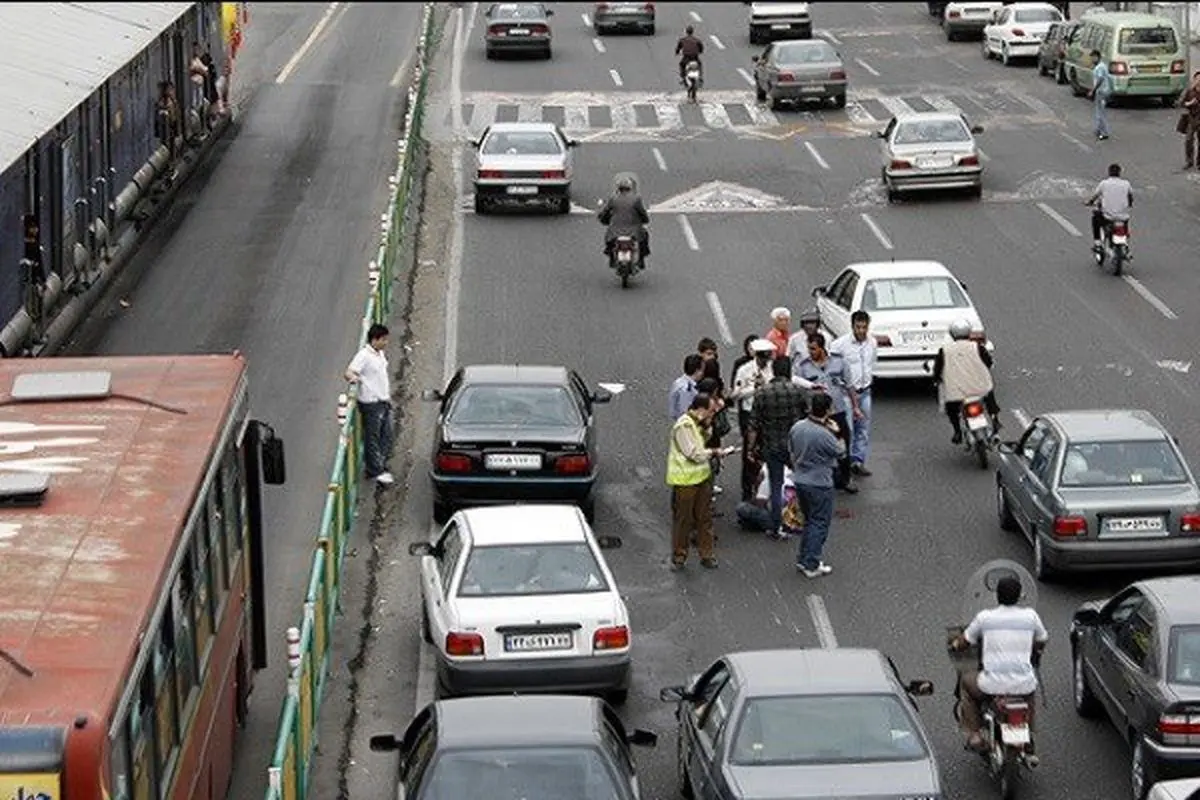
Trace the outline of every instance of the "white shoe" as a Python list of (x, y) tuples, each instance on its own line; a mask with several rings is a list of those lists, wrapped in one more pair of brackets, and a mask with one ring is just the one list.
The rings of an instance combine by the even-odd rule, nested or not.
[(821, 561), (817, 568), (810, 570), (798, 565), (796, 569), (808, 578), (813, 579), (832, 574), (833, 568)]
[(377, 483), (384, 485), (392, 485), (394, 482), (394, 478), (391, 473), (386, 471), (375, 477)]
[(712, 490), (714, 495), (719, 495), (723, 493), (723, 488), (719, 485), (714, 485)]

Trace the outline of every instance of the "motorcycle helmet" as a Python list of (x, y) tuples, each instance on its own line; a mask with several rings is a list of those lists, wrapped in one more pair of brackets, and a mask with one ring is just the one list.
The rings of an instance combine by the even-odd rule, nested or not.
[(971, 332), (972, 326), (966, 319), (957, 319), (950, 324), (949, 329), (949, 333), (952, 339), (957, 340), (962, 340), (968, 338)]

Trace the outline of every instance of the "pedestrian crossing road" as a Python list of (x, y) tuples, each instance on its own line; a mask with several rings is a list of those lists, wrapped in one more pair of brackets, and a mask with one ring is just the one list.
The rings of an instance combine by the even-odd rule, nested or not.
[[(757, 102), (748, 90), (702, 92), (700, 103), (690, 105), (680, 93), (598, 92), (562, 92), (541, 94), (465, 93), (461, 109), (464, 128), (473, 138), (494, 122), (537, 121), (554, 122), (576, 138), (603, 138), (607, 141), (641, 141), (651, 139), (690, 138), (710, 130), (750, 135), (767, 135), (801, 125), (819, 125), (841, 135), (865, 135), (881, 128), (893, 115), (934, 110), (959, 111), (974, 124), (990, 124), (997, 127), (1027, 127), (1032, 124), (1055, 124), (1058, 118), (1053, 109), (1034, 97), (998, 88), (985, 92), (872, 94), (852, 92), (844, 110), (828, 108), (772, 111)], [(437, 117), (442, 138), (453, 132), (453, 108), (445, 106)]]

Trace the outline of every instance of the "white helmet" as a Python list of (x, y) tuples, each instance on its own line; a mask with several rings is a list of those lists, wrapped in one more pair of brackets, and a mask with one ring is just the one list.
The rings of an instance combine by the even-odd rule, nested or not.
[(968, 338), (972, 329), (971, 323), (965, 319), (960, 318), (952, 322), (949, 327), (949, 333), (952, 339), (956, 340), (960, 340)]

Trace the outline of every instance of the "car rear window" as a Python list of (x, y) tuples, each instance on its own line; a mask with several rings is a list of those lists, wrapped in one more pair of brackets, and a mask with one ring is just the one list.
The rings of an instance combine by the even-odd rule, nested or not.
[(914, 120), (899, 123), (894, 138), (894, 142), (901, 145), (966, 142), (971, 141), (971, 133), (964, 123), (956, 119), (945, 120)]
[(1177, 49), (1177, 42), (1175, 33), (1172, 28), (1164, 26), (1149, 28), (1125, 28), (1120, 31), (1118, 42), (1118, 53), (1126, 55), (1169, 55), (1175, 53)]
[(1016, 11), (1014, 15), (1014, 21), (1020, 23), (1033, 23), (1056, 22), (1061, 20), (1061, 15), (1056, 11), (1052, 9), (1022, 9)]
[(1168, 682), (1196, 685), (1200, 685), (1200, 626), (1174, 627), (1171, 632), (1168, 665)]
[(782, 64), (825, 63), (839, 61), (837, 53), (827, 42), (819, 41), (787, 42), (776, 45), (776, 60)]
[(574, 427), (582, 424), (581, 414), (578, 406), (565, 388), (558, 386), (480, 384), (463, 388), (456, 396), (447, 415), (447, 423), (459, 425), (492, 425)]
[(483, 142), (480, 152), (486, 155), (558, 155), (562, 153), (562, 146), (558, 136), (547, 131), (509, 131), (505, 132), (494, 132)]
[(930, 756), (911, 716), (895, 696), (880, 694), (860, 695), (804, 696), (754, 698), (745, 703), (731, 752), (731, 762), (736, 765), (753, 766), (886, 762), (923, 760)]
[(609, 588), (606, 578), (590, 546), (585, 543), (554, 543), (555, 544), (481, 546), (473, 548), (468, 558), (459, 587), (458, 597), (526, 596), (607, 592)]
[(868, 282), (864, 290), (862, 308), (869, 311), (911, 310), (933, 308), (969, 308), (969, 302), (955, 281), (944, 277), (913, 278), (881, 279)]
[(595, 748), (547, 746), (447, 750), (437, 757), (421, 787), (419, 800), (459, 800), (470, 797), (517, 798), (524, 800), (559, 800), (566, 798), (585, 800), (625, 800), (629, 793), (619, 787), (612, 770)]
[(1069, 446), (1063, 463), (1060, 485), (1068, 487), (1111, 487), (1145, 485), (1161, 485), (1187, 483), (1188, 477), (1182, 464), (1169, 444), (1164, 441), (1120, 441), (1116, 442), (1076, 442)]
[(545, 15), (544, 10), (541, 6), (535, 5), (502, 4), (494, 7), (492, 17), (511, 19), (538, 20), (544, 18)]

